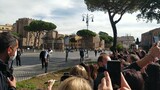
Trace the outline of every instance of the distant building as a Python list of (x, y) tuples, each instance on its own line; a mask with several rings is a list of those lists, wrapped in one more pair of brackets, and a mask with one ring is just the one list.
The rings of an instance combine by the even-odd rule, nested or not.
[(64, 35), (60, 34), (57, 33), (59, 32), (52, 30), (54, 31), (50, 31), (46, 32), (46, 34), (42, 37), (43, 43), (42, 44), (43, 48), (50, 48), (54, 50), (59, 50), (60, 51), (64, 49), (64, 40), (63, 39)]
[(142, 47), (146, 47), (150, 48), (152, 45), (154, 43), (160, 40), (159, 38), (160, 36), (160, 28), (156, 28), (154, 29), (149, 31), (142, 34), (141, 35), (141, 45)]
[(104, 40), (100, 40), (100, 38), (98, 34), (94, 37), (93, 38), (93, 44), (92, 48), (94, 51), (95, 48), (104, 49), (105, 48), (105, 44)]
[(65, 47), (68, 47), (68, 43), (67, 45), (66, 41), (67, 43), (69, 38), (69, 47), (72, 49), (77, 49), (82, 48), (82, 37), (77, 35), (71, 35), (67, 37), (65, 37)]
[(117, 43), (121, 43), (122, 44), (124, 48), (128, 49), (129, 48), (131, 44), (135, 43), (135, 40), (133, 36), (120, 36), (122, 37), (117, 37)]
[(103, 39), (101, 42), (99, 35), (94, 36), (96, 37), (91, 37), (83, 38), (82, 36), (81, 43), (81, 47), (83, 48), (90, 49), (94, 50), (95, 48), (104, 49), (105, 47), (105, 45), (103, 44), (105, 44)]
[(29, 33), (29, 32), (24, 30), (24, 26), (26, 26), (30, 24), (33, 20), (34, 19), (26, 18), (21, 18), (17, 20), (13, 25), (13, 31), (19, 34), (20, 37), (19, 42), (19, 46), (23, 48), (32, 47), (34, 42), (34, 39), (33, 34)]
[(90, 37), (84, 38), (80, 36), (76, 35), (69, 35), (71, 36), (66, 36), (64, 39), (64, 45), (66, 48), (77, 49), (82, 48), (86, 49), (90, 49), (94, 50), (95, 48), (99, 48), (104, 49), (105, 44), (104, 46), (104, 40), (100, 41), (100, 39), (98, 35), (97, 35), (94, 37)]
[(0, 32), (5, 32), (12, 31), (13, 30), (13, 26), (9, 24), (4, 24), (6, 25), (0, 25)]

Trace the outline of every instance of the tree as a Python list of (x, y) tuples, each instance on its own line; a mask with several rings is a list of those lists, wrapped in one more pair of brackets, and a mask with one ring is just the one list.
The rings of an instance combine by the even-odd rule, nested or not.
[(139, 2), (138, 1), (140, 0), (84, 0), (87, 6), (88, 10), (93, 11), (104, 11), (105, 13), (108, 12), (109, 19), (112, 27), (114, 39), (113, 47), (113, 51), (116, 51), (117, 37), (117, 30), (116, 25), (121, 19), (123, 15), (127, 12), (131, 13), (137, 10), (137, 6)]
[(87, 37), (95, 37), (96, 35), (97, 34), (91, 31), (86, 29), (81, 29), (83, 30), (79, 30), (77, 33), (78, 36)]
[(75, 38), (72, 37), (70, 40), (70, 42), (74, 42), (73, 43), (77, 42)]
[(18, 33), (16, 32), (11, 32), (14, 36), (18, 37), (18, 38), (22, 36)]
[(157, 20), (157, 23), (160, 23), (160, 0), (140, 0), (139, 3), (139, 7), (138, 8), (140, 12), (137, 16), (139, 20), (140, 19), (146, 19), (148, 23), (149, 21), (152, 22), (152, 20)]
[(28, 37), (29, 35), (28, 39), (29, 38), (27, 42), (27, 46), (30, 46), (30, 42), (32, 37), (35, 35), (34, 32), (35, 31), (31, 31), (29, 26), (24, 26), (24, 30), (29, 32), (28, 35), (29, 33)]
[(96, 35), (96, 33), (86, 29), (82, 29), (82, 30), (77, 31), (76, 35), (77, 33), (77, 35), (82, 37), (84, 42), (84, 44), (83, 48), (88, 48), (90, 46), (88, 45), (87, 45), (89, 41), (89, 40), (91, 37), (95, 37)]
[(123, 51), (123, 45), (119, 43), (118, 43), (116, 47), (118, 52)]
[(37, 46), (36, 43), (38, 39), (38, 47), (39, 45), (40, 38), (41, 34), (45, 31), (48, 31), (56, 29), (56, 25), (52, 23), (43, 21), (41, 20), (33, 20), (29, 25), (24, 27), (24, 30), (26, 30), (30, 32), (35, 32), (34, 35), (35, 36), (34, 43), (33, 47), (36, 47)]
[(99, 35), (100, 39), (105, 41), (105, 46), (110, 46), (113, 41), (113, 38), (106, 33), (101, 31), (100, 30)]

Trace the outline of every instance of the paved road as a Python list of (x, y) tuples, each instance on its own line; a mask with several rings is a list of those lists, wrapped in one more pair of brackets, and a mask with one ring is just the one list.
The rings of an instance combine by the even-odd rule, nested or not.
[[(44, 70), (41, 69), (41, 63), (38, 57), (39, 55), (39, 53), (23, 53), (21, 57), (22, 61), (22, 66), (15, 66), (15, 60), (14, 62), (14, 66), (13, 64), (14, 69), (14, 73), (13, 73), (17, 80), (18, 81), (20, 81), (25, 80), (40, 74), (44, 74)], [(66, 63), (65, 60), (65, 53), (63, 52), (53, 52), (51, 55), (48, 70), (48, 72), (52, 72), (62, 69), (69, 67), (71, 67), (75, 65), (80, 63), (79, 58), (79, 52), (70, 52), (68, 57), (68, 61)], [(95, 60), (98, 58), (94, 56), (94, 52), (92, 51), (93, 52), (89, 52), (89, 57), (91, 60)]]

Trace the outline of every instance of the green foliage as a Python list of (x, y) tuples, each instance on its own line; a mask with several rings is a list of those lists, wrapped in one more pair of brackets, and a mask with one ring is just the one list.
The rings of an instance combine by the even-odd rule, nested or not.
[(28, 90), (35, 90), (36, 89), (36, 85), (35, 85), (31, 83), (21, 82), (22, 83), (17, 83), (16, 88), (18, 89), (23, 88), (24, 90), (24, 88)]
[(84, 0), (85, 4), (86, 2), (87, 8), (88, 10), (93, 11), (97, 11), (95, 10), (99, 11), (103, 11), (106, 12), (110, 11), (112, 13), (121, 14), (126, 12), (130, 12), (131, 13), (137, 10), (137, 6), (139, 2), (138, 1), (140, 0)]
[(95, 37), (96, 35), (96, 33), (86, 29), (82, 29), (82, 30), (77, 31), (77, 35), (79, 36), (86, 37)]
[(17, 37), (18, 37), (22, 36), (20, 34), (16, 32), (12, 32), (13, 35)]
[(105, 13), (108, 12), (109, 19), (113, 30), (113, 37), (114, 35), (113, 44), (113, 48), (114, 50), (112, 51), (116, 51), (117, 37), (117, 30), (116, 25), (121, 19), (124, 14), (128, 12), (128, 13), (132, 13), (138, 10), (137, 7), (138, 4), (139, 6), (139, 2), (138, 1), (140, 0), (84, 0), (85, 4), (86, 2), (87, 8), (88, 10), (93, 11), (104, 11)]
[(118, 43), (116, 47), (118, 52), (121, 51), (123, 51), (123, 45)]
[[(34, 42), (33, 48), (34, 47), (38, 46), (38, 47), (39, 49), (40, 44), (39, 46), (40, 42), (40, 37), (42, 33), (42, 32), (47, 31), (53, 30), (56, 29), (57, 26), (55, 24), (48, 22), (47, 22), (40, 20), (33, 20), (28, 26), (24, 26), (24, 30), (28, 31), (29, 32), (35, 32), (34, 37), (35, 37)], [(38, 41), (38, 45), (37, 44), (37, 39)]]
[(100, 31), (99, 34), (100, 35), (104, 36), (108, 36), (108, 33)]
[(113, 42), (113, 38), (110, 36), (105, 32), (100, 31), (99, 34), (100, 39), (105, 41), (105, 43), (109, 43)]
[(77, 42), (75, 38), (71, 38), (70, 41), (71, 42)]
[(147, 22), (150, 22), (148, 21), (152, 22), (152, 20), (157, 20), (157, 23), (160, 23), (160, 0), (140, 0), (139, 3), (139, 8), (138, 6), (140, 13), (141, 11), (141, 13), (137, 15), (138, 19), (142, 19), (140, 18), (145, 19), (146, 19)]
[[(122, 44), (118, 43), (116, 46), (116, 49), (119, 53), (119, 51), (123, 51), (123, 49), (124, 49)], [(109, 48), (111, 49), (109, 50), (114, 51), (114, 47), (113, 46)]]
[(56, 29), (56, 25), (52, 23), (43, 21), (41, 20), (36, 20), (32, 21), (29, 25), (30, 26), (25, 26), (24, 29), (28, 31), (34, 31), (32, 32), (42, 31), (46, 30), (47, 31), (51, 30)]

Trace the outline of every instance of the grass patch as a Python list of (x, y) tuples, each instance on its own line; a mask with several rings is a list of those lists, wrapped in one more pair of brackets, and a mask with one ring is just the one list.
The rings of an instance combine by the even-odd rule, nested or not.
[[(30, 79), (18, 82), (17, 83), (17, 90), (46, 90), (47, 89), (47, 85), (43, 83), (51, 79), (54, 79), (59, 81), (59, 82), (55, 82), (55, 84), (53, 86), (53, 90), (57, 90), (59, 84), (60, 84), (60, 81), (61, 75), (62, 77), (64, 72), (69, 72), (71, 68), (66, 68), (68, 69), (63, 69), (55, 72), (51, 72), (43, 75), (39, 75), (35, 77), (33, 77)], [(87, 64), (94, 64), (97, 62), (93, 61), (95, 62), (91, 61), (93, 62), (87, 62)]]
[[(17, 90), (46, 90), (47, 86), (47, 85), (43, 83), (47, 81), (50, 79), (54, 79), (60, 81), (61, 75), (62, 77), (64, 72), (69, 72), (70, 68), (68, 68), (66, 69), (60, 70), (56, 72), (53, 72), (46, 74), (40, 76), (34, 77), (30, 79), (18, 82), (17, 83)], [(54, 90), (56, 90), (60, 82), (55, 82), (54, 86), (53, 87)]]

